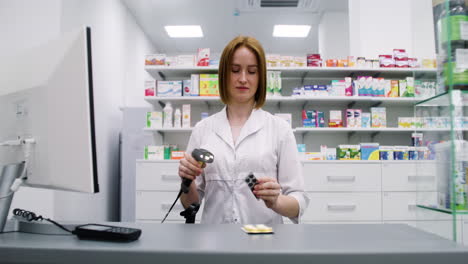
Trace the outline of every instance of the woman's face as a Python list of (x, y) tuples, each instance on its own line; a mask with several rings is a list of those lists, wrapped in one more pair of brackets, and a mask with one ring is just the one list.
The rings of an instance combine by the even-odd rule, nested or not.
[(246, 47), (242, 46), (234, 52), (232, 62), (230, 75), (229, 82), (228, 92), (231, 99), (231, 103), (243, 104), (253, 102), (255, 99), (255, 94), (257, 90), (259, 81), (258, 66), (257, 58), (253, 52)]

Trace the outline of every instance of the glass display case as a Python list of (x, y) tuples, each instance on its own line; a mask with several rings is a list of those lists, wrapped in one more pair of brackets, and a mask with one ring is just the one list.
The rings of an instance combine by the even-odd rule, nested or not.
[[(467, 5), (464, 0), (434, 0), (433, 5), (437, 54), (437, 95), (415, 103), (415, 123), (420, 123), (422, 132), (416, 130), (412, 137), (416, 152), (408, 155), (425, 155), (429, 163), (418, 162), (415, 175), (418, 179), (416, 203), (417, 207), (417, 218), (416, 225), (428, 231), (437, 233), (458, 242), (462, 241), (462, 227), (464, 215), (468, 215), (467, 185), (468, 169), (468, 143), (466, 139), (468, 128), (468, 18)], [(431, 173), (426, 167), (430, 164), (434, 167)]]

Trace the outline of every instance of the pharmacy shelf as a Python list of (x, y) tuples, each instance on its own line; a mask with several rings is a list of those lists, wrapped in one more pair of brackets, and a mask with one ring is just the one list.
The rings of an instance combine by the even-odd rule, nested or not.
[[(355, 76), (364, 74), (376, 77), (389, 77), (387, 78), (406, 76), (412, 76), (414, 73), (422, 78), (434, 78), (438, 69), (424, 68), (367, 68), (345, 67), (270, 67), (266, 70), (281, 71), (283, 77), (318, 78), (329, 78), (347, 76)], [(159, 77), (164, 79), (168, 78), (187, 77), (194, 73), (216, 73), (218, 70), (218, 66), (193, 67), (173, 66), (145, 66), (145, 70), (154, 77)]]
[[(299, 134), (312, 132), (313, 133), (319, 133), (330, 132), (337, 133), (344, 132), (342, 133), (359, 132), (367, 132), (371, 133), (382, 132), (391, 132), (395, 133), (402, 132), (445, 132), (450, 131), (450, 129), (444, 128), (417, 128), (419, 129), (411, 128), (353, 128), (341, 127), (337, 128), (329, 127), (319, 127), (311, 128), (301, 127), (297, 127), (292, 131)], [(144, 128), (143, 130), (147, 132), (172, 133), (187, 133), (191, 132), (194, 128)], [(468, 131), (468, 127), (464, 129), (458, 129), (455, 131)]]
[(137, 159), (136, 162), (139, 163), (178, 163), (181, 161), (179, 160), (149, 160), (141, 159)]
[[(322, 106), (329, 105), (346, 105), (358, 103), (361, 104), (368, 104), (374, 106), (385, 106), (389, 105), (406, 106), (413, 106), (421, 98), (387, 97), (375, 97), (353, 96), (278, 96), (276, 97), (267, 97), (266, 101), (266, 105), (279, 104), (298, 104), (303, 106), (303, 108), (309, 103), (317, 104)], [(223, 104), (218, 96), (186, 96), (168, 97), (146, 96), (145, 101), (154, 105), (159, 104), (162, 106), (167, 102), (171, 102), (173, 104), (182, 104), (186, 103), (195, 104), (206, 104), (210, 105), (215, 104)]]
[(187, 133), (192, 131), (194, 129), (192, 128), (144, 128), (142, 129), (146, 132), (153, 132), (166, 133), (170, 132), (171, 133), (178, 133), (176, 132), (183, 133)]
[[(436, 161), (432, 160), (301, 160), (300, 162), (304, 164), (308, 164), (312, 163), (319, 164), (323, 163), (330, 164), (340, 164), (347, 163), (345, 164), (354, 163), (365, 164), (370, 163), (374, 164), (403, 163), (420, 164), (424, 164), (433, 163)], [(140, 163), (177, 163), (181, 160), (153, 160), (137, 159), (136, 161)]]
[(413, 128), (371, 128), (352, 128), (342, 127), (338, 128), (328, 127), (322, 127), (310, 128), (302, 127), (298, 127), (293, 130), (297, 133), (320, 132), (343, 132), (347, 133), (352, 132), (371, 132), (369, 133), (378, 132), (415, 132), (436, 131), (438, 132), (443, 131), (449, 131), (449, 129), (441, 128), (417, 128), (419, 129)]

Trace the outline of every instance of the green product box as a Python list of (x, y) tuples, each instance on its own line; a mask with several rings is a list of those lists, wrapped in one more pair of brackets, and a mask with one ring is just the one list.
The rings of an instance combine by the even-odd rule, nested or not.
[(337, 159), (342, 160), (361, 160), (361, 156), (360, 147), (359, 145), (339, 145), (337, 149)]

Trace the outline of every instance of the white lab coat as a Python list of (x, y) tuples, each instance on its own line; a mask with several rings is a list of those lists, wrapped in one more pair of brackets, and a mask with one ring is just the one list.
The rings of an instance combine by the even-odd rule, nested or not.
[(242, 129), (235, 145), (234, 145), (230, 126), (227, 117), (226, 106), (223, 110), (197, 123), (191, 135), (187, 149), (190, 154), (194, 148), (202, 148), (214, 153), (214, 162), (206, 166), (203, 174), (196, 178), (197, 189), (204, 205), (201, 223), (229, 223), (252, 224), (272, 224), (283, 223), (282, 216), (267, 207), (262, 200), (257, 200), (245, 182), (246, 177), (251, 172), (257, 177), (271, 177), (276, 178), (281, 187), (282, 194), (292, 196), (298, 201), (300, 209), (299, 217), (290, 220), (296, 223), (300, 223), (300, 217), (307, 207), (309, 200), (304, 191), (304, 182), (295, 139), (290, 125), (282, 119), (260, 109), (254, 109)]

